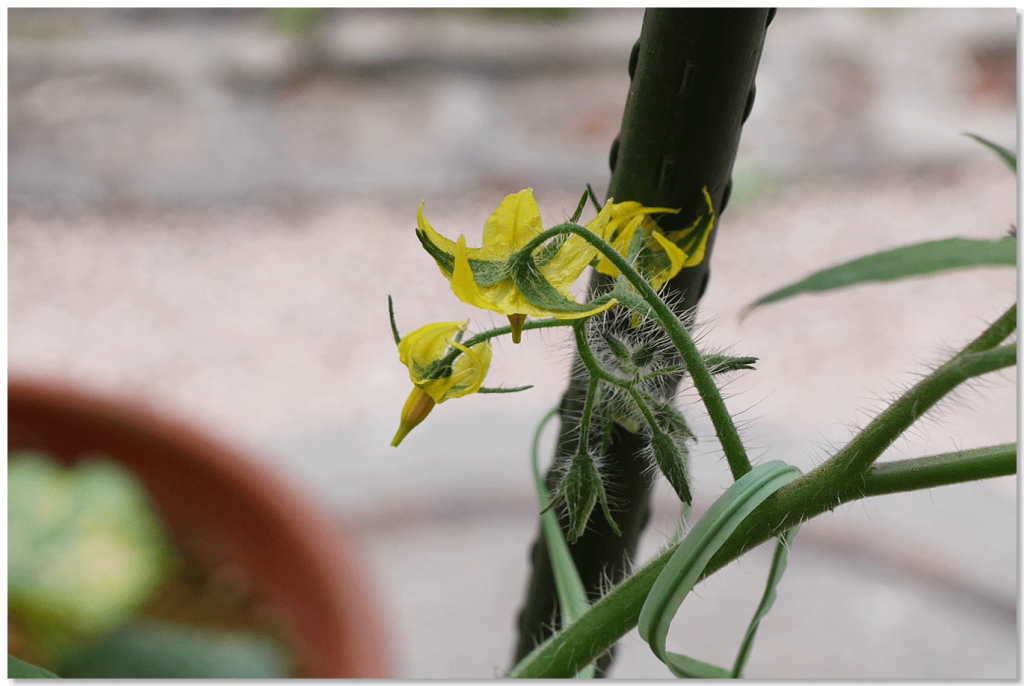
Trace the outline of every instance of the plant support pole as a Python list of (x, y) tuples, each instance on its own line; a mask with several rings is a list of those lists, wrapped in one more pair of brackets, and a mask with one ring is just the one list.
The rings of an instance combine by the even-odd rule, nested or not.
[[(731, 177), (742, 126), (751, 111), (754, 98), (754, 80), (767, 28), (774, 9), (647, 9), (639, 38), (628, 62), (631, 81), (619, 137), (613, 142), (610, 157), (612, 176), (607, 196), (617, 202), (636, 201), (647, 206), (681, 208), (680, 214), (659, 217), (659, 225), (667, 232), (688, 227), (702, 211), (702, 188), (707, 187), (718, 218), (729, 202)], [(602, 517), (593, 517), (583, 535), (569, 548), (591, 601), (599, 597), (601, 588), (624, 578), (650, 515), (650, 498), (653, 476), (641, 454), (647, 439), (616, 426), (603, 467), (609, 477), (609, 498), (619, 505), (613, 513), (624, 535), (618, 537)], [(546, 544), (540, 531), (531, 549), (532, 572), (518, 620), (518, 638), (513, 661), (518, 661), (552, 633), (558, 618), (557, 596)], [(702, 264), (684, 269), (663, 288), (676, 313), (687, 324), (708, 283), (710, 258), (715, 236), (712, 232)], [(588, 383), (588, 375), (577, 359), (560, 408), (561, 430), (556, 451), (556, 464), (571, 457)], [(610, 290), (615, 280), (594, 272), (589, 287), (591, 299)], [(598, 658), (598, 675), (604, 675), (612, 661), (612, 650)], [(547, 476), (549, 490), (553, 490), (559, 476), (552, 469)], [(559, 512), (563, 530), (568, 519)], [(682, 376), (672, 376), (675, 388)]]

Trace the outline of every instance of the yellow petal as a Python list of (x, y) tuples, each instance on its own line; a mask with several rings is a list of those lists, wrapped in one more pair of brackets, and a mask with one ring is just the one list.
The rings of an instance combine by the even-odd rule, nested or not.
[[(639, 203), (632, 201), (621, 203), (614, 203), (610, 201), (605, 205), (605, 209), (613, 208), (605, 220), (607, 224), (604, 228), (605, 238), (621, 255), (626, 256), (634, 235), (638, 228), (644, 224), (646, 216), (655, 213), (679, 213), (678, 209), (644, 207)], [(600, 273), (615, 277), (619, 274), (618, 269), (602, 254), (595, 268)], [(601, 214), (590, 223), (595, 225), (602, 217), (604, 209)]]
[(454, 250), (455, 258), (455, 265), (451, 280), (452, 290), (459, 299), (468, 304), (485, 309), (494, 309), (492, 302), (485, 296), (483, 291), (475, 282), (469, 262), (464, 236), (460, 236)]
[(425, 367), (443, 356), (447, 350), (448, 343), (457, 332), (464, 329), (468, 325), (468, 321), (463, 322), (445, 322), (426, 325), (402, 338), (399, 344), (400, 361), (409, 368), (411, 380), (415, 384), (421, 381), (421, 377), (417, 373), (417, 367)]
[(527, 188), (515, 194), (507, 196), (484, 224), (482, 259), (506, 259), (514, 252), (519, 250), (543, 231), (541, 217), (531, 189)]
[[(461, 397), (473, 393), (479, 390), (488, 371), (491, 358), (491, 350), (489, 342), (485, 341), (476, 345), (472, 349), (452, 341), (452, 346), (461, 350), (464, 354), (457, 358), (453, 366), (453, 376), (458, 375), (462, 377), (462, 381), (469, 381), (467, 385), (461, 382), (446, 395), (445, 399)], [(471, 373), (467, 376), (462, 376), (467, 372)]]
[(686, 264), (688, 255), (658, 231), (654, 231), (652, 235), (669, 257), (671, 264), (669, 268), (660, 270), (650, 278), (650, 283), (652, 288), (657, 291), (669, 280), (679, 273), (679, 272)]

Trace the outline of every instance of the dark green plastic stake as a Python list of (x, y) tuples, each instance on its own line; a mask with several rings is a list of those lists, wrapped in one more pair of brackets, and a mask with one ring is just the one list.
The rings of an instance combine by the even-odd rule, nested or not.
[[(607, 196), (618, 202), (633, 200), (648, 206), (683, 208), (679, 215), (661, 215), (658, 223), (666, 232), (690, 226), (701, 210), (701, 188), (707, 187), (718, 217), (729, 201), (732, 171), (742, 127), (753, 105), (755, 76), (767, 28), (774, 9), (648, 9), (629, 63), (631, 82), (620, 134), (611, 149), (612, 178)], [(586, 531), (570, 549), (591, 600), (597, 598), (603, 580), (619, 581), (624, 577), (650, 515), (651, 472), (639, 454), (645, 446), (645, 438), (618, 427), (613, 431), (609, 457), (602, 465), (610, 477), (608, 498), (623, 505), (613, 513), (624, 535), (616, 536), (602, 517), (592, 517)], [(552, 633), (552, 625), (557, 626), (557, 596), (547, 551), (540, 532), (531, 552), (532, 573), (518, 621), (518, 637), (513, 663), (519, 660)], [(682, 270), (665, 288), (680, 314), (695, 307), (707, 285), (709, 262), (715, 234), (711, 235), (703, 264)], [(576, 430), (571, 418), (580, 416), (587, 389), (587, 378), (574, 373), (561, 404), (562, 427), (555, 461), (571, 457)], [(613, 280), (595, 273), (589, 286), (592, 297), (609, 289)], [(605, 675), (613, 656), (611, 650), (598, 660), (598, 675)], [(546, 477), (552, 490), (558, 476), (550, 472)]]

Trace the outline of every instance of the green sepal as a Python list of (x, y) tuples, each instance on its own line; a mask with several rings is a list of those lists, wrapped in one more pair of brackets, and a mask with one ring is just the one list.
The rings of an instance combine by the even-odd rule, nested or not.
[(745, 357), (737, 357), (722, 355), (710, 355), (702, 357), (711, 374), (714, 375), (741, 370), (755, 370), (754, 364), (758, 362), (759, 358), (747, 356)]
[(681, 412), (670, 402), (661, 402), (648, 398), (648, 402), (659, 428), (666, 433), (677, 433), (686, 438), (696, 441), (696, 437), (690, 429)]
[(511, 388), (494, 388), (482, 387), (478, 389), (477, 393), (482, 394), (499, 394), (514, 393), (527, 390), (533, 388), (533, 385), (528, 385), (524, 386)]
[[(469, 258), (468, 262), (475, 282), (478, 286), (484, 287), (491, 286), (506, 278), (508, 263), (500, 260), (484, 260)], [(454, 273), (455, 256), (433, 243), (425, 233), (417, 229), (416, 234), (425, 250), (435, 261), (442, 270), (450, 277)]]
[(401, 337), (398, 330), (395, 318), (392, 295), (388, 294), (388, 308), (391, 328), (396, 345), (401, 344)]
[(604, 296), (593, 301), (581, 304), (564, 296), (542, 275), (534, 259), (527, 251), (523, 250), (514, 254), (509, 261), (510, 276), (515, 287), (528, 302), (555, 315), (577, 316), (591, 311), (612, 300), (611, 296)]
[(569, 543), (574, 543), (583, 533), (592, 511), (597, 502), (601, 481), (598, 471), (591, 457), (584, 453), (577, 453), (573, 458), (569, 469), (564, 476), (559, 487), (559, 494), (565, 503), (569, 518), (569, 526), (566, 536)]

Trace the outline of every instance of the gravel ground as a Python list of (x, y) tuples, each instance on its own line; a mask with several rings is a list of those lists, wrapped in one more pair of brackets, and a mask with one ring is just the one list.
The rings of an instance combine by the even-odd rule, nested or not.
[[(260, 12), (14, 11), (9, 14), (8, 363), (11, 374), (59, 375), (95, 388), (142, 398), (244, 446), (359, 528), (394, 636), (397, 675), (418, 678), (490, 678), (506, 669), (536, 519), (526, 460), (532, 426), (561, 396), (570, 352), (562, 332), (527, 333), (523, 346), (496, 345), (491, 383), (536, 386), (517, 396), (480, 396), (444, 404), (396, 450), (387, 446), (409, 387), (387, 325), (386, 295), (393, 295), (402, 332), (433, 321), (472, 318), (477, 328), (496, 321), (459, 303), (411, 234), (419, 200), (438, 231), (479, 241), (481, 223), (505, 194), (533, 185), (546, 223), (571, 213), (584, 182), (602, 186), (628, 83), (624, 64), (643, 18), (640, 10), (589, 11), (559, 23), (476, 13), (340, 11), (330, 15), (315, 51), (280, 32)], [(727, 397), (756, 460), (787, 459), (806, 471), (874, 410), (1012, 304), (1018, 283), (1012, 270), (983, 270), (795, 299), (736, 320), (741, 308), (759, 295), (822, 266), (885, 247), (949, 236), (999, 237), (1016, 221), (1016, 183), (1004, 166), (959, 133), (971, 130), (1013, 147), (1016, 136), (1015, 13), (1006, 11), (781, 11), (769, 31), (753, 113), (744, 132), (732, 204), (720, 223), (709, 289), (700, 309), (705, 343), (760, 357), (757, 371), (734, 379)], [(763, 678), (1007, 678), (1017, 676), (1016, 478), (859, 502), (804, 526), (774, 612), (766, 620), (747, 674)], [(769, 554), (766, 548), (708, 580), (685, 605), (669, 639), (689, 654), (726, 663), (753, 608)], [(889, 452), (893, 458), (1016, 440), (1016, 376), (1008, 371), (959, 393)], [(709, 425), (694, 408), (697, 512), (729, 483)], [(635, 635), (625, 638), (616, 676), (659, 679), (667, 673)], [(656, 493), (656, 520), (643, 554), (654, 552), (677, 512), (667, 486)]]

